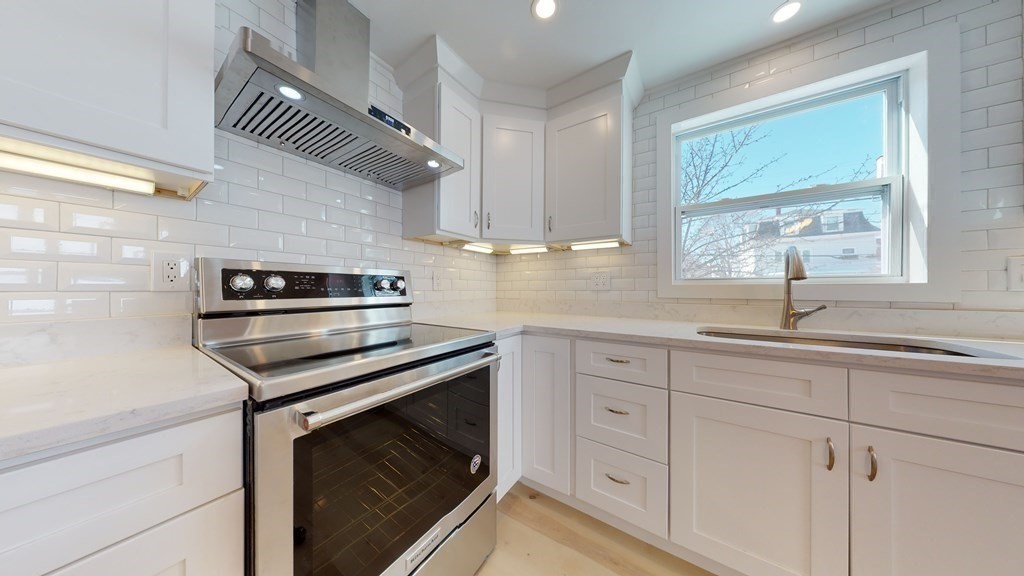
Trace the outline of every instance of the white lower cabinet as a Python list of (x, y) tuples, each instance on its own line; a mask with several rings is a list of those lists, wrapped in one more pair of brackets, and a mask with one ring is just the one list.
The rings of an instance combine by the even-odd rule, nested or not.
[(852, 576), (963, 576), (967, 575), (1018, 576), (1024, 573), (1024, 454), (864, 426), (854, 425), (852, 429)]
[[(242, 487), (242, 419), (239, 409), (19, 467), (0, 474), (0, 572), (5, 576), (35, 576), (56, 570), (196, 509)], [(232, 532), (222, 533), (218, 524), (193, 520), (188, 525), (197, 538), (219, 541), (226, 536), (223, 553), (241, 561), (241, 549), (233, 547)], [(159, 543), (147, 546), (168, 548), (170, 554), (190, 555), (191, 544), (183, 544), (176, 529), (145, 538)], [(67, 574), (101, 574), (105, 576), (153, 574), (229, 574), (225, 572), (151, 572), (121, 568), (114, 570), (84, 568)], [(233, 525), (241, 519), (240, 510), (237, 518), (217, 520)]]
[(849, 472), (849, 425), (845, 422), (675, 392), (671, 396), (672, 420), (670, 450), (671, 481), (670, 540), (745, 574), (761, 576), (835, 576), (848, 573)]
[(576, 496), (581, 500), (613, 514), (664, 539), (668, 533), (668, 505), (669, 499), (668, 466), (579, 437), (576, 441)]
[(242, 489), (135, 536), (51, 574), (51, 576), (239, 576), (244, 573), (244, 499)]
[(497, 463), (497, 498), (500, 500), (522, 476), (522, 372), (521, 368), (522, 350), (522, 336), (516, 336), (496, 341), (498, 352), (501, 356), (498, 374), (498, 395), (497, 432), (498, 442), (496, 459)]
[(522, 344), (522, 366), (523, 438), (522, 461), (524, 477), (564, 494), (569, 494), (571, 489), (571, 443), (572, 439), (571, 410), (572, 406), (570, 372), (570, 344), (568, 339), (525, 335)]

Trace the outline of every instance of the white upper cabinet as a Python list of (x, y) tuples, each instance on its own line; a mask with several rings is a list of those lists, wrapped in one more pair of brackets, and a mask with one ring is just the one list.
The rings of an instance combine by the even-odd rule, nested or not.
[(484, 239), (540, 243), (544, 243), (544, 166), (545, 122), (501, 115), (486, 114), (483, 119), (483, 183), (482, 198), (484, 223), (481, 234)]
[(464, 166), (462, 170), (437, 181), (439, 203), (438, 214), (439, 230), (458, 236), (474, 238), (479, 236), (481, 220), (480, 196), (481, 142), (481, 116), (476, 106), (444, 84), (438, 86), (438, 142), (463, 158)]
[(209, 178), (213, 171), (213, 74), (214, 2), (210, 0), (36, 0), (0, 2), (0, 134), (180, 175)]

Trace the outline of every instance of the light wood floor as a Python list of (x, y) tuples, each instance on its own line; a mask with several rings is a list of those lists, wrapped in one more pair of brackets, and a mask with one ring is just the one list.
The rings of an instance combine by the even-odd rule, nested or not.
[(498, 504), (498, 539), (496, 549), (478, 572), (476, 576), (713, 576), (712, 574), (681, 560), (518, 483)]

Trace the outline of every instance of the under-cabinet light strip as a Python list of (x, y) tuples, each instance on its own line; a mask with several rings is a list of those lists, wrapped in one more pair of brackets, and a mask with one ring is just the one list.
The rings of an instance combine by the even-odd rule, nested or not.
[(148, 195), (153, 195), (155, 191), (155, 183), (147, 181), (59, 163), (0, 151), (0, 170), (45, 177), (58, 180), (73, 182)]

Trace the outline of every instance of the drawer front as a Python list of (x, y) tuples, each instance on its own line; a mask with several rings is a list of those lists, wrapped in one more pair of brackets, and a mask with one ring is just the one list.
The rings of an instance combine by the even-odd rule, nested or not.
[(1024, 451), (1024, 387), (930, 377), (857, 370), (850, 370), (851, 421), (1023, 451)]
[(0, 474), (0, 566), (4, 566), (4, 576), (35, 575), (47, 573), (240, 488), (242, 484), (242, 413), (238, 410), (56, 458)]
[(576, 380), (576, 433), (581, 436), (665, 464), (668, 456), (668, 391), (579, 374)]
[(244, 574), (244, 502), (243, 491), (239, 490), (229, 495), (127, 540), (55, 572), (50, 576), (92, 576), (121, 574), (135, 576), (227, 576)]
[(668, 362), (668, 350), (613, 343), (584, 340), (577, 340), (575, 346), (576, 372), (586, 374), (663, 388), (667, 388)]
[(845, 420), (848, 416), (847, 369), (795, 363), (676, 351), (672, 351), (671, 390), (685, 392)]
[(577, 436), (576, 447), (576, 497), (660, 537), (668, 538), (668, 466), (593, 442)]

